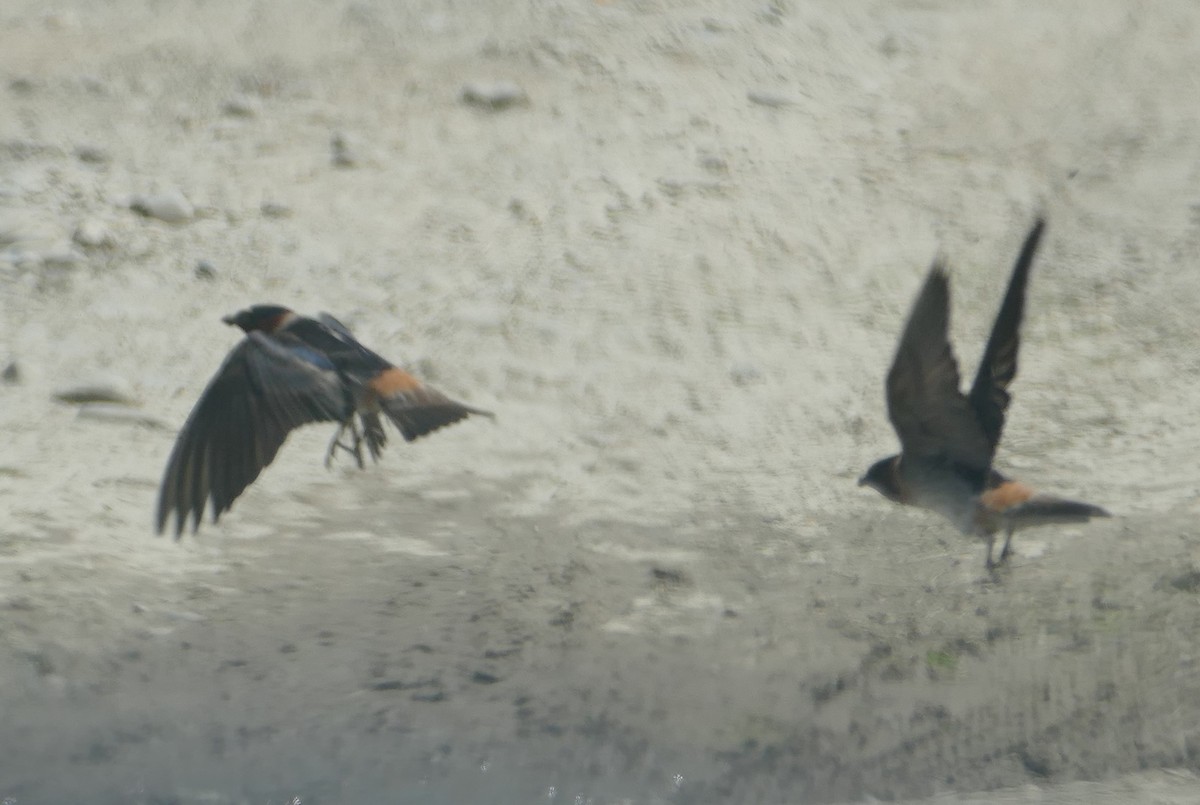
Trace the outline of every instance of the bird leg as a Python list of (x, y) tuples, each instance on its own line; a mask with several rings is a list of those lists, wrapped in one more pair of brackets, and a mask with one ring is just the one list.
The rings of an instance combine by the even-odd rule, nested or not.
[(995, 539), (995, 535), (990, 533), (986, 535), (987, 547), (985, 566), (989, 571), (993, 570), (997, 567), (997, 563), (993, 559), (993, 551)]
[(1012, 524), (1010, 522), (1006, 527), (1006, 537), (1000, 556), (1000, 562), (1003, 563), (1011, 556), (1012, 552), (1010, 543), (1015, 530)]
[[(334, 455), (337, 448), (341, 448), (352, 454), (360, 470), (365, 467), (362, 454), (362, 447), (363, 439), (352, 416), (340, 424), (339, 428), (330, 444), (325, 461), (326, 469), (330, 467)], [(353, 445), (348, 445), (341, 441), (342, 434), (349, 429), (353, 437)]]

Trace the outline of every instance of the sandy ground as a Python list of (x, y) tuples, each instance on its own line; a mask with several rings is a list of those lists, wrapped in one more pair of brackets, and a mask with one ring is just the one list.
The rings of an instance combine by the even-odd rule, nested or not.
[[(16, 366), (0, 389), (0, 793), (6, 803), (811, 802), (934, 797), (935, 803), (1195, 802), (1200, 768), (1200, 427), (1196, 312), (1200, 307), (1200, 17), (1191, 1), (1022, 3), (288, 2), (5, 2), (0, 8), (0, 362)], [(371, 345), (461, 399), (497, 410), (498, 424), (470, 421), (413, 446), (398, 444), (369, 472), (320, 466), (328, 429), (299, 431), (222, 524), (176, 543), (151, 536), (152, 499), (176, 430), (236, 336), (218, 317), (260, 300), (335, 313)], [(870, 461), (894, 449), (881, 389), (896, 335), (931, 257), (940, 249), (954, 266), (955, 336), (966, 373), (972, 372), (1021, 237), (1038, 210), (1051, 222), (1031, 286), (1021, 365), (999, 467), (1037, 485), (1111, 507), (1113, 521), (1020, 535), (1012, 569), (989, 583), (981, 550), (931, 515), (896, 508), (853, 482)], [(98, 382), (129, 396), (123, 415), (55, 401), (56, 392)], [(515, 84), (525, 98), (499, 109), (463, 100), (464, 85)], [(177, 223), (141, 215), (131, 207), (160, 192), (187, 199)]]

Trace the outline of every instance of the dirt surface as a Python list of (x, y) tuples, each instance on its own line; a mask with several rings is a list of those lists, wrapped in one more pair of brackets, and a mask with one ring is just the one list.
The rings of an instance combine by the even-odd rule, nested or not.
[[(1200, 437), (1197, 333), (1200, 233), (1200, 16), (1190, 2), (991, 3), (572, 3), (62, 2), (7, 1), (0, 8), (0, 363), (0, 674), (0, 799), (15, 803), (835, 802), (874, 799), (985, 803), (1195, 802), (1200, 768)], [(462, 400), (498, 411), (497, 424), (472, 420), (409, 446), (396, 441), (375, 468), (321, 467), (327, 429), (301, 430), (223, 521), (177, 543), (150, 534), (154, 494), (177, 428), (237, 335), (219, 317), (264, 300), (338, 315), (369, 345)], [(895, 449), (881, 391), (896, 336), (932, 256), (941, 250), (953, 269), (955, 341), (965, 374), (972, 374), (1022, 236), (1038, 212), (1051, 221), (1030, 287), (1019, 374), (998, 467), (1036, 486), (1110, 507), (1112, 521), (1019, 534), (1012, 566), (995, 579), (983, 573), (983, 550), (931, 515), (897, 508), (853, 482), (869, 463)]]

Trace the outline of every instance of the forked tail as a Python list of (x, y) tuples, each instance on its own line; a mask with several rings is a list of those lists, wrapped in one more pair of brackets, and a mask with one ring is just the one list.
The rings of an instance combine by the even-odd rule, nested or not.
[(382, 410), (401, 432), (406, 441), (412, 441), (433, 431), (459, 421), (471, 415), (483, 416), (494, 419), (494, 413), (459, 403), (428, 387), (422, 387), (381, 401)]
[(1067, 524), (1082, 523), (1096, 517), (1111, 517), (1110, 513), (1101, 507), (1082, 502), (1045, 495), (1037, 495), (1005, 513), (1016, 528), (1055, 524)]

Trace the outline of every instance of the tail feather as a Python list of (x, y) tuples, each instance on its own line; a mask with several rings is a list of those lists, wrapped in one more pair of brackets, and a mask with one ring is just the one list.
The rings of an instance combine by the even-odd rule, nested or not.
[(1111, 516), (1109, 512), (1101, 507), (1086, 503), (1052, 496), (1037, 495), (1006, 512), (1006, 516), (1017, 528), (1052, 524), (1073, 524), (1086, 522), (1093, 518), (1102, 517), (1106, 518)]
[(414, 399), (415, 395), (406, 395), (382, 401), (382, 410), (401, 432), (405, 440), (410, 442), (443, 427), (453, 424), (471, 415), (476, 415), (494, 418), (493, 413), (456, 402), (436, 393), (424, 395), (424, 399)]

